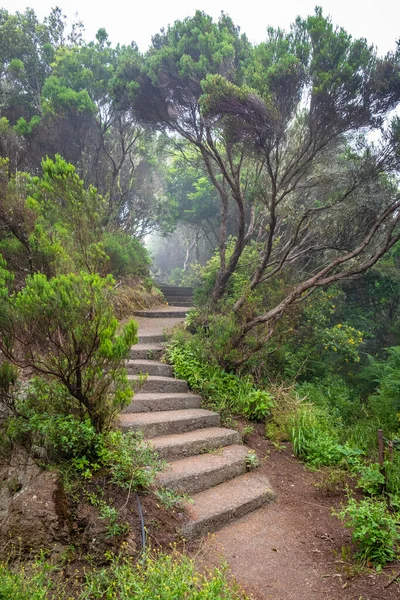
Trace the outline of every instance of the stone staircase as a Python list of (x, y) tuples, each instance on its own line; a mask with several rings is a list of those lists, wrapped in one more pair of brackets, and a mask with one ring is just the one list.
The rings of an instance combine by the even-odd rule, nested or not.
[[(248, 448), (242, 444), (240, 433), (220, 426), (219, 413), (201, 408), (201, 397), (190, 392), (186, 382), (173, 378), (172, 367), (159, 361), (163, 347), (163, 331), (171, 313), (175, 322), (180, 309), (171, 310), (165, 309), (138, 312), (139, 330), (139, 343), (133, 347), (127, 365), (128, 373), (136, 392), (131, 404), (120, 414), (119, 425), (122, 430), (142, 430), (144, 435), (168, 463), (167, 468), (157, 476), (156, 485), (191, 495), (194, 502), (187, 505), (188, 519), (181, 532), (186, 539), (197, 537), (217, 529), (230, 520), (248, 513), (273, 499), (275, 495), (267, 478), (256, 471), (247, 472)], [(153, 320), (152, 329), (148, 329), (149, 320)], [(144, 331), (140, 322), (145, 321)], [(158, 334), (155, 326), (159, 321)]]
[(189, 287), (182, 287), (166, 285), (162, 284), (158, 284), (159, 288), (163, 294), (166, 301), (170, 306), (174, 306), (191, 307), (193, 304), (193, 288)]

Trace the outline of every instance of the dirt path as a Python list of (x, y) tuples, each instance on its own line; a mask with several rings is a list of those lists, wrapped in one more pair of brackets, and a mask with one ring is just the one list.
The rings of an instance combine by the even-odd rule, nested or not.
[(223, 528), (204, 543), (203, 548), (206, 563), (211, 564), (219, 557), (225, 558), (238, 582), (257, 600), (374, 600), (383, 598), (389, 600), (400, 599), (400, 584), (394, 583), (385, 589), (387, 583), (400, 568), (400, 564), (392, 565), (379, 576), (373, 571), (353, 577), (357, 569), (348, 557), (348, 549), (351, 544), (350, 533), (331, 513), (331, 506), (338, 507), (344, 496), (328, 496), (314, 486), (321, 476), (308, 471), (292, 455), (288, 444), (285, 450), (279, 451), (259, 434), (252, 434), (248, 444), (255, 449), (263, 461), (261, 471), (268, 475), (274, 488), (280, 494), (276, 501)]

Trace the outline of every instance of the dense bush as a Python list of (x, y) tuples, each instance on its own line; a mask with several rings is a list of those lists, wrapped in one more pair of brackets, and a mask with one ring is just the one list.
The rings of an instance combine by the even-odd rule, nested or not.
[(363, 407), (359, 395), (356, 391), (349, 386), (343, 378), (337, 375), (330, 374), (322, 378), (315, 378), (311, 381), (299, 383), (296, 387), (297, 393), (302, 397), (306, 398), (308, 402), (318, 407), (324, 411), (328, 411), (334, 420), (336, 428), (353, 425), (358, 420), (363, 413)]
[(377, 386), (376, 393), (369, 396), (369, 404), (371, 412), (380, 425), (385, 431), (387, 435), (395, 434), (398, 429), (398, 416), (400, 413), (400, 345), (387, 349), (385, 358), (380, 360), (370, 358), (370, 363), (366, 369), (366, 373), (369, 377)]
[(118, 321), (114, 318), (112, 306), (113, 279), (82, 273), (63, 275), (49, 279), (45, 275), (37, 274), (28, 279), (26, 287), (18, 293), (8, 295), (5, 285), (0, 290), (2, 295), (0, 331), (0, 347), (6, 357), (22, 368), (32, 370), (38, 377), (32, 385), (36, 386), (35, 393), (25, 395), (21, 400), (21, 411), (27, 402), (27, 409), (36, 410), (40, 415), (39, 404), (47, 413), (50, 406), (55, 414), (73, 415), (81, 421), (88, 419), (97, 433), (109, 428), (115, 415), (130, 401), (132, 394), (123, 365), (132, 344), (137, 341), (137, 324), (131, 320), (118, 334)]
[(18, 281), (23, 281), (28, 273), (42, 272), (49, 276), (82, 271), (102, 274), (111, 273), (117, 277), (133, 276), (147, 278), (151, 261), (145, 248), (138, 239), (110, 225), (109, 205), (93, 186), (87, 186), (77, 173), (75, 167), (57, 154), (54, 159), (47, 158), (42, 161), (42, 177), (19, 172), (16, 176), (12, 176), (4, 190), (1, 209), (7, 214), (5, 232), (0, 232), (0, 250), (6, 258), (10, 268), (16, 273)]
[(243, 415), (252, 420), (265, 420), (273, 404), (273, 398), (268, 392), (255, 388), (249, 378), (243, 378), (225, 371), (216, 363), (206, 359), (203, 349), (199, 346), (197, 337), (191, 338), (178, 333), (167, 348), (167, 358), (172, 365), (176, 376), (187, 381), (192, 389), (200, 393), (206, 401), (208, 406), (216, 409), (224, 413), (234, 413)]
[(104, 250), (109, 257), (108, 270), (116, 277), (125, 277), (131, 275), (138, 277), (148, 277), (151, 261), (147, 251), (141, 242), (137, 239), (121, 231), (116, 231), (112, 233), (106, 233), (103, 238), (103, 242)]
[(110, 431), (99, 436), (96, 442), (96, 458), (101, 466), (107, 468), (110, 475), (111, 482), (120, 487), (127, 488), (134, 490), (141, 488), (148, 488), (153, 481), (156, 473), (164, 466), (157, 453), (150, 444), (143, 440), (143, 435), (139, 432), (133, 432), (123, 433), (119, 431)]

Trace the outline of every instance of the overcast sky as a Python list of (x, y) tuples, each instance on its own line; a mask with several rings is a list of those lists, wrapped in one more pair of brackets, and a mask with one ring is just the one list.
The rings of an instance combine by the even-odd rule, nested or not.
[(40, 19), (49, 13), (51, 8), (57, 4), (71, 20), (75, 14), (84, 22), (87, 41), (93, 39), (97, 30), (102, 27), (106, 29), (113, 44), (119, 43), (127, 44), (134, 40), (143, 52), (149, 46), (152, 35), (176, 20), (192, 15), (197, 8), (217, 18), (222, 10), (230, 15), (235, 22), (252, 42), (261, 42), (265, 37), (267, 25), (280, 26), (287, 29), (297, 15), (305, 16), (313, 12), (315, 4), (322, 5), (325, 14), (331, 15), (334, 23), (343, 27), (355, 37), (366, 37), (369, 42), (376, 45), (381, 54), (395, 49), (395, 40), (400, 38), (400, 0), (305, 0), (163, 0), (143, 0), (138, 1), (114, 0), (78, 0), (0, 0), (0, 5), (10, 12), (23, 11), (28, 6), (34, 9)]

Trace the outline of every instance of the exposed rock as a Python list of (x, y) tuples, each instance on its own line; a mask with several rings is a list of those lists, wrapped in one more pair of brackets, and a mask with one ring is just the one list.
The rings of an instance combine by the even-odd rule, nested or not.
[(15, 447), (10, 458), (0, 469), (0, 524), (7, 516), (8, 512), (8, 508), (13, 496), (22, 489), (30, 484), (42, 471), (37, 465), (29, 454), (22, 447)]
[(79, 527), (82, 531), (81, 542), (86, 551), (94, 557), (98, 559), (103, 557), (105, 552), (114, 548), (116, 543), (116, 538), (109, 535), (107, 527), (107, 519), (100, 519), (98, 509), (88, 504), (81, 504), (78, 509), (78, 519)]
[(6, 518), (0, 523), (0, 554), (9, 555), (13, 548), (17, 548), (19, 553), (23, 554), (46, 549), (50, 551), (58, 550), (69, 541), (69, 532), (67, 524), (67, 507), (65, 494), (59, 477), (56, 473), (42, 472), (35, 477), (30, 483), (13, 496), (9, 504)]

